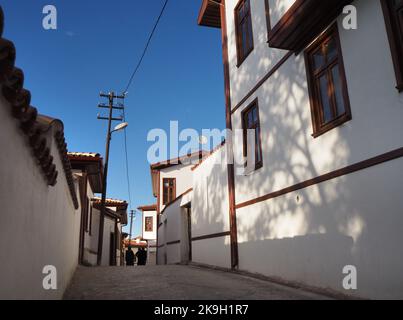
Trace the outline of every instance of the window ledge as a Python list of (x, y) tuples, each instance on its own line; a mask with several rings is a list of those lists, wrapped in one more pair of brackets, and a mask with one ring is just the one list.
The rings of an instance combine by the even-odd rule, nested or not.
[(240, 58), (239, 57), (236, 65), (237, 68), (239, 68), (248, 57), (253, 51), (254, 49), (253, 47), (244, 57)]
[(333, 122), (328, 123), (316, 131), (312, 134), (312, 137), (316, 138), (330, 131), (335, 128), (340, 126), (347, 122), (352, 120), (352, 116), (350, 114), (346, 114), (339, 117), (332, 121)]
[(245, 172), (241, 175), (244, 176), (249, 176), (253, 175), (259, 171), (263, 168), (263, 164), (260, 164), (258, 165), (253, 169), (247, 172), (243, 171)]

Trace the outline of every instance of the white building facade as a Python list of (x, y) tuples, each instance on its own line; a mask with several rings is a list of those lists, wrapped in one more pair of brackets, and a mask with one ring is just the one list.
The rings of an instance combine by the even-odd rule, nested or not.
[(205, 156), (205, 152), (196, 152), (196, 153), (159, 163), (151, 164), (151, 172), (153, 191), (154, 196), (157, 198), (156, 210), (157, 214), (157, 255), (156, 260), (157, 264), (171, 264), (188, 263), (191, 259), (191, 240), (190, 215), (191, 209), (190, 204), (192, 196), (193, 178), (193, 173), (192, 168)]
[[(87, 152), (69, 152), (68, 155), (73, 169), (74, 175), (78, 177), (80, 185), (81, 219), (80, 236), (79, 264), (91, 266), (96, 266), (97, 264), (99, 237), (99, 232), (101, 199), (95, 195), (102, 192), (103, 160), (99, 154)], [(114, 199), (106, 199), (106, 206), (103, 235), (103, 250), (101, 258), (101, 266), (118, 265), (123, 265), (123, 249), (122, 226), (127, 224), (127, 212), (128, 202)]]
[[(397, 20), (402, 9), (402, 1), (371, 0), (343, 1), (205, 0), (202, 4), (198, 21), (200, 25), (221, 28), (223, 51), (227, 129), (242, 130), (245, 135), (235, 135), (230, 143), (236, 158), (246, 157), (247, 169), (229, 164), (217, 164), (214, 158), (222, 155), (227, 148), (221, 148), (193, 169), (190, 208), (191, 257), (194, 262), (248, 271), (283, 281), (297, 283), (322, 290), (369, 298), (403, 298), (403, 256), (400, 251), (403, 203), (400, 193), (403, 175), (403, 151), (402, 38), (403, 32)], [(158, 242), (167, 249), (159, 251), (159, 263), (180, 263), (181, 251), (165, 245), (173, 240), (178, 249), (185, 234), (179, 226), (185, 222), (171, 222), (177, 228), (170, 232), (171, 216), (180, 215), (180, 202), (176, 201), (161, 214)], [(357, 289), (343, 286), (345, 266), (353, 266), (357, 272)], [(247, 134), (248, 128), (255, 134), (251, 141)], [(352, 23), (357, 13), (357, 29)]]
[(137, 208), (142, 212), (142, 235), (141, 239), (147, 241), (147, 265), (155, 265), (157, 257), (157, 231), (158, 225), (157, 204), (142, 206)]

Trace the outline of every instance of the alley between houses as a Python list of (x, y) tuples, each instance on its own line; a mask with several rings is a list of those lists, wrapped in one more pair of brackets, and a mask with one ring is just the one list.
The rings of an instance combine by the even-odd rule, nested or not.
[(117, 299), (122, 300), (205, 300), (286, 300), (305, 299), (309, 300), (326, 299), (326, 297), (315, 294), (238, 274), (216, 270), (205, 269), (193, 266), (175, 265), (168, 265), (164, 266), (126, 267), (78, 267), (72, 282), (65, 294), (64, 299), (73, 300), (81, 299), (86, 300), (100, 299), (113, 300)]

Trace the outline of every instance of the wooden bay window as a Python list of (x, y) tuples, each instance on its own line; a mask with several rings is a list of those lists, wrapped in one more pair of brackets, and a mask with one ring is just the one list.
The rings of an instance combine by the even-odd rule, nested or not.
[(350, 120), (351, 120), (351, 113), (343, 61), (337, 25), (335, 24), (321, 36), (306, 50), (305, 55), (309, 91), (312, 115), (313, 127), (313, 136), (316, 137)]

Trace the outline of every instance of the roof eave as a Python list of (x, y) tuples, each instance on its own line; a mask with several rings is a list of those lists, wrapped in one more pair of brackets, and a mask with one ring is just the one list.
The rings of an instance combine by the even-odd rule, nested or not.
[(199, 13), (198, 20), (198, 25), (216, 28), (221, 28), (220, 9), (221, 4), (221, 0), (203, 0), (202, 3)]

